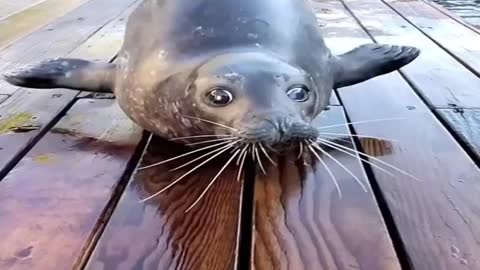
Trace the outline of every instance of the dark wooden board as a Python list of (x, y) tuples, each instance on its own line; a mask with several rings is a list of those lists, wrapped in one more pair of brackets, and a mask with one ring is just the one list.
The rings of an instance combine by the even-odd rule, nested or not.
[[(95, 33), (106, 24), (118, 16), (138, 0), (91, 0), (86, 4), (34, 32), (0, 52), (0, 74), (24, 65), (35, 63), (44, 59), (60, 57), (65, 55), (73, 50)], [(12, 94), (20, 88), (11, 85), (0, 79), (0, 94)]]
[(480, 79), (432, 41), (382, 2), (378, 0), (348, 0), (344, 2), (347, 6), (361, 22), (378, 43), (406, 45), (416, 46), (422, 50), (421, 54), (415, 61), (401, 69), (408, 78), (429, 102), (433, 107), (449, 107), (453, 106), (462, 107), (477, 107), (480, 102), (480, 95), (477, 93), (480, 88)]
[(462, 63), (478, 76), (480, 77), (480, 34), (466, 27), (423, 1), (410, 1), (406, 2), (389, 0), (384, 1), (404, 17), (426, 35), (457, 58)]
[[(170, 189), (146, 202), (141, 201), (165, 187), (173, 181), (196, 166), (200, 161), (173, 172), (169, 171), (191, 159), (185, 159), (137, 171), (123, 195), (96, 247), (86, 268), (90, 270), (103, 269), (127, 270), (134, 269), (156, 269), (221, 270), (236, 269), (236, 260), (238, 245), (242, 190), (242, 181), (236, 181), (237, 169), (234, 165), (228, 166), (202, 200), (186, 214), (185, 212), (206, 188), (210, 181), (224, 165), (229, 157), (218, 157), (196, 171), (184, 178)], [(154, 137), (149, 145), (140, 166), (144, 166), (165, 160), (185, 151)]]
[(142, 135), (142, 130), (132, 123), (112, 100), (89, 100), (85, 99), (77, 102), (64, 118), (48, 133), (43, 138), (0, 183), (0, 244), (0, 269), (17, 270), (23, 269), (34, 270), (72, 269), (82, 255), (102, 218), (102, 214), (121, 179), (127, 164), (132, 156)]
[[(354, 86), (338, 90), (348, 116), (351, 122), (390, 118), (405, 118), (397, 120), (352, 124), (358, 134), (382, 137), (396, 140), (386, 147), (362, 144), (366, 153), (375, 155), (377, 159), (390, 163), (415, 176), (422, 181), (417, 181), (373, 160), (374, 164), (383, 168), (395, 175), (391, 176), (374, 167), (373, 173), (390, 212), (407, 256), (400, 259), (410, 264), (410, 269), (437, 269), (441, 270), (462, 269), (480, 270), (480, 248), (478, 240), (480, 236), (480, 218), (478, 204), (478, 195), (480, 191), (480, 170), (416, 95), (398, 73), (391, 73)], [(327, 43), (334, 51), (337, 44), (351, 43), (355, 40), (360, 41), (361, 30), (347, 13), (340, 2), (334, 1), (316, 2), (320, 20), (325, 22), (324, 32), (333, 31), (337, 36), (333, 39), (327, 38)], [(364, 41), (369, 40), (364, 33)], [(357, 38), (351, 38), (354, 32)]]
[[(5, 170), (5, 166), (25, 147), (41, 133), (44, 128), (63, 110), (68, 106), (79, 92), (61, 89), (44, 90), (30, 89), (22, 89), (14, 94), (6, 101), (0, 105), (0, 148), (2, 148), (0, 156), (0, 171)], [(116, 54), (122, 43), (121, 34), (125, 26), (125, 20), (132, 10), (133, 6), (126, 10), (118, 17), (95, 34), (69, 54), (70, 57), (80, 57), (88, 59), (108, 61)]]
[[(342, 269), (399, 270), (400, 266), (382, 217), (367, 179), (358, 159), (340, 152), (325, 148), (328, 154), (336, 159), (361, 180), (367, 188), (367, 194), (348, 172), (326, 155), (319, 154), (338, 181), (342, 195), (341, 199), (329, 174), (320, 162), (313, 163), (306, 157), (307, 166), (296, 160), (297, 154), (277, 160), (278, 167), (268, 164), (268, 176), (258, 175), (255, 187), (255, 221), (254, 270), (295, 269), (327, 270)], [(345, 123), (343, 107), (333, 106), (330, 110), (317, 119), (315, 125), (320, 126), (340, 125)], [(349, 133), (345, 125), (329, 129), (330, 133)], [(347, 147), (353, 147), (352, 141), (341, 144)], [(339, 138), (350, 138), (347, 136), (332, 136)]]
[(459, 135), (461, 139), (476, 155), (480, 161), (480, 110), (465, 110), (459, 109), (455, 110), (447, 109), (436, 110), (444, 119), (450, 123), (455, 133)]
[[(2, 37), (0, 40), (0, 50), (13, 43), (23, 37), (45, 25), (59, 17), (60, 17), (90, 0), (71, 0), (67, 1), (63, 0), (46, 0), (27, 8), (0, 20), (0, 36)], [(0, 9), (0, 18), (2, 13)]]

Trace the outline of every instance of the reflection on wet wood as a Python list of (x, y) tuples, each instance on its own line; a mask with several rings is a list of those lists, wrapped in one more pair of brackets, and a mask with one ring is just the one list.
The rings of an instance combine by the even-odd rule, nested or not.
[[(86, 4), (78, 8), (52, 23), (43, 27), (22, 39), (0, 52), (0, 74), (21, 66), (34, 63), (46, 59), (59, 57), (65, 55), (77, 47), (114, 18), (118, 16), (130, 6), (138, 0), (91, 0)], [(20, 88), (11, 85), (0, 79), (0, 94), (12, 94)]]
[[(240, 220), (240, 208), (242, 192), (242, 181), (236, 182), (237, 166), (228, 166), (202, 200), (186, 214), (185, 212), (205, 189), (212, 179), (229, 158), (224, 156), (213, 160), (197, 171), (184, 178), (170, 189), (146, 202), (141, 201), (165, 187), (200, 163), (200, 161), (175, 171), (169, 171), (194, 158), (187, 158), (142, 170), (137, 171), (123, 195), (92, 255), (86, 269), (114, 269), (119, 270), (142, 269), (147, 270), (151, 269), (222, 270), (235, 269)], [(148, 147), (140, 166), (144, 166), (165, 160), (181, 153), (185, 153), (185, 149), (154, 137)]]
[[(397, 120), (353, 124), (355, 131), (360, 134), (393, 139), (391, 146), (391, 154), (378, 157), (382, 161), (387, 162), (422, 180), (417, 181), (391, 168), (383, 167), (395, 177), (373, 167), (373, 173), (392, 216), (412, 269), (468, 269), (475, 270), (480, 268), (480, 248), (477, 240), (480, 236), (480, 218), (478, 204), (478, 195), (480, 191), (480, 172), (478, 168), (412, 90), (398, 73), (391, 73), (354, 86), (338, 90), (348, 115), (352, 122), (372, 119), (405, 118)], [(350, 32), (356, 31), (358, 36), (360, 28), (352, 28), (354, 21), (350, 18), (343, 24), (349, 26), (349, 30), (345, 36), (338, 30), (335, 40), (326, 40), (332, 47), (347, 42), (351, 42)], [(316, 6), (320, 9), (327, 8), (338, 18), (347, 14), (341, 3), (332, 1), (326, 4), (318, 2)], [(329, 31), (328, 21), (333, 15), (319, 13), (319, 17), (327, 22), (324, 31)], [(376, 166), (381, 166), (379, 162), (371, 160)], [(369, 152), (368, 145), (362, 145)]]
[(460, 136), (462, 141), (466, 144), (468, 148), (472, 149), (480, 161), (480, 110), (446, 110), (437, 110), (440, 115), (449, 122), (452, 123), (451, 126), (457, 135), (458, 134)]
[(429, 102), (436, 107), (447, 107), (451, 106), (466, 107), (477, 107), (480, 102), (480, 95), (477, 93), (480, 88), (480, 79), (410, 24), (382, 2), (377, 0), (345, 0), (347, 6), (361, 22), (361, 23), (379, 43), (406, 45), (416, 46), (422, 50), (421, 55), (413, 62), (402, 69), (408, 78)]
[[(69, 90), (59, 89), (53, 89), (49, 90), (43, 89), (22, 89), (13, 95), (5, 102), (0, 105), (0, 176), (2, 171), (16, 156), (25, 147), (30, 144), (53, 119), (73, 101), (78, 92)], [(113, 57), (117, 52), (122, 42), (118, 35), (124, 30), (125, 24), (125, 20), (132, 10), (132, 7), (123, 12), (120, 16), (107, 25), (69, 54), (69, 57), (78, 57), (88, 59), (96, 59), (107, 61)], [(127, 0), (124, 4), (131, 2), (134, 0)]]
[(480, 76), (480, 34), (475, 32), (454, 20), (450, 17), (441, 12), (422, 1), (414, 1), (404, 2), (392, 0), (385, 1), (398, 12), (404, 16), (424, 33), (438, 43), (452, 54), (456, 56), (459, 60), (467, 66), (478, 76)]
[(55, 128), (45, 135), (42, 139), (0, 183), (0, 234), (2, 238), (0, 245), (0, 269), (18, 270), (22, 269), (35, 270), (71, 269), (82, 253), (102, 216), (103, 212), (121, 179), (129, 160), (132, 156), (143, 132), (129, 120), (112, 100), (80, 100), (69, 112)]
[[(368, 188), (367, 194), (350, 174), (326, 154), (320, 154), (338, 182), (342, 194), (340, 198), (328, 172), (321, 163), (312, 161), (307, 157), (307, 166), (296, 160), (297, 152), (289, 156), (278, 160), (278, 167), (269, 166), (268, 176), (260, 175), (256, 178), (255, 193), (255, 224), (254, 269), (259, 270), (271, 270), (288, 268), (293, 269), (331, 270), (340, 269), (398, 270), (400, 266), (372, 191)], [(323, 147), (328, 154), (346, 167), (368, 187), (367, 180), (358, 159), (327, 147)], [(320, 127), (345, 123), (342, 107), (334, 107), (317, 120)], [(329, 133), (348, 133), (345, 126), (321, 130), (330, 134), (326, 137), (338, 137), (341, 144), (346, 147), (353, 148), (351, 140), (345, 141), (342, 136), (334, 136)]]
[(88, 0), (71, 0), (67, 1), (63, 0), (45, 0), (8, 17), (4, 18), (0, 20), (0, 50), (39, 28), (47, 24), (57, 18), (62, 16), (68, 12), (87, 2)]

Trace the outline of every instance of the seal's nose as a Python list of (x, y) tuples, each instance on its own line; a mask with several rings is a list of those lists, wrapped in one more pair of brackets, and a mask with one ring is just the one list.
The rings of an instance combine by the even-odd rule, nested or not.
[(265, 121), (269, 126), (268, 128), (264, 127), (261, 129), (268, 131), (269, 129), (268, 136), (263, 136), (264, 142), (270, 145), (279, 144), (291, 143), (292, 142), (310, 140), (314, 140), (319, 136), (318, 131), (312, 126), (302, 121), (299, 121), (291, 117), (279, 117), (274, 119), (270, 119)]

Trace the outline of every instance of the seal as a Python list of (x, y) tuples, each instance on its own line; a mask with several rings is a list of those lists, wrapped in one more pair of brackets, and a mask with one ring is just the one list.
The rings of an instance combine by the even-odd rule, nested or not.
[(243, 145), (259, 145), (274, 149), (278, 146), (313, 141), (318, 137), (318, 131), (311, 125), (311, 121), (327, 108), (333, 89), (353, 85), (396, 70), (408, 64), (418, 56), (420, 51), (415, 47), (377, 44), (367, 44), (354, 48), (345, 54), (333, 55), (325, 44), (313, 13), (305, 0), (144, 0), (129, 17), (122, 47), (115, 61), (107, 64), (80, 59), (62, 58), (43, 61), (3, 76), (8, 82), (18, 86), (41, 89), (52, 88), (62, 88), (94, 92), (113, 92), (121, 108), (135, 123), (158, 136), (187, 143), (191, 138), (209, 138), (208, 142), (239, 147)]

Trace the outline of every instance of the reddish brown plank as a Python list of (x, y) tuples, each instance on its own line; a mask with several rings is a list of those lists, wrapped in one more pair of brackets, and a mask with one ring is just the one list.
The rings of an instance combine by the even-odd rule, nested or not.
[[(118, 16), (138, 0), (92, 0), (79, 8), (43, 27), (0, 52), (0, 74), (22, 66), (26, 64), (31, 64), (45, 59), (63, 56), (72, 51), (106, 24)], [(20, 88), (11, 85), (0, 79), (0, 94), (11, 94)]]
[(404, 17), (426, 35), (457, 58), (462, 63), (478, 76), (480, 76), (480, 45), (480, 34), (471, 30), (450, 17), (422, 1), (410, 1), (406, 2), (390, 0), (385, 0), (390, 6)]
[(346, 0), (344, 2), (378, 43), (398, 44), (416, 46), (422, 50), (421, 54), (414, 62), (401, 69), (404, 73), (431, 105), (437, 107), (448, 107), (452, 106), (465, 107), (477, 107), (480, 102), (480, 95), (477, 93), (480, 88), (480, 79), (432, 41), (382, 2), (378, 0)]
[(127, 164), (133, 154), (143, 132), (129, 120), (112, 100), (89, 100), (85, 99), (78, 102), (54, 129), (43, 138), (0, 183), (0, 234), (2, 238), (0, 245), (0, 269), (18, 270), (23, 269), (35, 270), (72, 269), (85, 247), (124, 172)]
[[(286, 158), (277, 159), (278, 167), (268, 166), (268, 176), (261, 175), (256, 179), (255, 194), (255, 227), (254, 270), (295, 269), (329, 270), (342, 269), (399, 270), (400, 266), (382, 217), (370, 187), (367, 194), (350, 174), (325, 154), (321, 156), (338, 181), (342, 194), (340, 198), (330, 176), (321, 163), (312, 163), (310, 159), (305, 159), (311, 166), (295, 161), (298, 154), (294, 153)], [(324, 148), (331, 156), (343, 164), (368, 187), (366, 177), (358, 159), (328, 148)], [(344, 124), (345, 120), (342, 107), (335, 106), (317, 119), (315, 125), (324, 126)], [(327, 130), (331, 133), (349, 133), (345, 125)], [(352, 142), (342, 143), (347, 147), (353, 147)], [(339, 138), (349, 136), (333, 136)]]
[[(22, 89), (14, 94), (6, 101), (0, 105), (0, 148), (3, 148), (0, 158), (0, 172), (5, 168), (20, 151), (33, 140), (37, 137), (40, 132), (63, 110), (71, 103), (79, 91), (73, 91), (61, 89), (46, 90), (28, 89)], [(103, 28), (68, 55), (71, 57), (81, 57), (87, 59), (99, 59), (107, 61), (115, 55), (122, 43), (121, 34), (125, 26), (125, 20), (132, 10), (133, 6), (123, 12), (119, 17)]]
[[(412, 269), (436, 269), (440, 270), (463, 269), (480, 269), (480, 247), (478, 243), (480, 236), (480, 218), (478, 204), (478, 194), (480, 190), (480, 170), (416, 95), (406, 82), (395, 72), (339, 91), (347, 113), (352, 122), (372, 119), (405, 118), (405, 120), (397, 120), (352, 124), (358, 134), (384, 137), (396, 140), (390, 144), (389, 151), (377, 157), (415, 176), (422, 181), (417, 181), (390, 168), (381, 166), (396, 175), (393, 177), (373, 167), (373, 173), (390, 211), (407, 255)], [(339, 44), (353, 43), (363, 37), (364, 41), (368, 40), (366, 36), (346, 11), (339, 1), (316, 2), (318, 18), (323, 21), (328, 45), (338, 53), (343, 52), (345, 48), (335, 47)], [(370, 154), (379, 155), (381, 149), (363, 143), (364, 150)], [(371, 160), (378, 166), (382, 165), (377, 161)], [(335, 34), (335, 38), (329, 38)]]
[(59, 17), (60, 17), (90, 0), (71, 0), (67, 1), (63, 0), (46, 0), (29, 7), (19, 12), (0, 20), (0, 36), (2, 37), (0, 40), (0, 50), (13, 43), (23, 37), (45, 25)]
[(447, 109), (437, 110), (437, 111), (444, 119), (450, 123), (452, 123), (451, 126), (455, 133), (459, 135), (461, 139), (466, 145), (469, 148), (473, 151), (480, 161), (480, 110), (465, 110), (461, 109), (453, 110)]
[[(146, 202), (139, 201), (158, 191), (194, 167), (191, 165), (173, 172), (168, 171), (191, 159), (169, 163), (137, 172), (124, 193), (91, 257), (86, 269), (146, 269), (159, 269), (218, 270), (236, 269), (236, 257), (238, 246), (242, 181), (236, 181), (237, 168), (233, 165), (227, 168), (201, 201), (189, 213), (184, 212), (197, 198), (228, 159), (228, 157), (223, 157), (214, 160), (192, 174), (184, 178), (169, 190)], [(141, 166), (153, 164), (184, 152), (170, 143), (154, 138), (144, 155)]]

